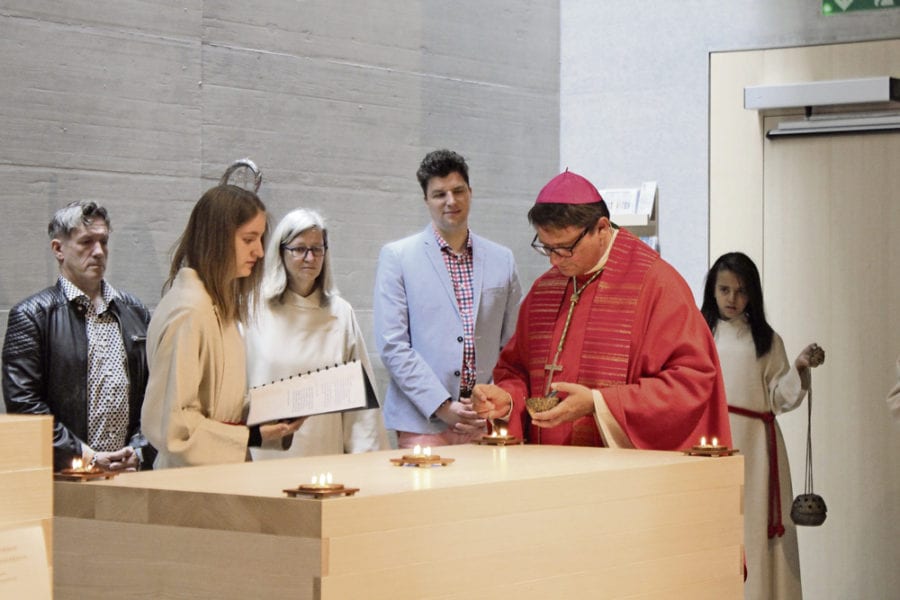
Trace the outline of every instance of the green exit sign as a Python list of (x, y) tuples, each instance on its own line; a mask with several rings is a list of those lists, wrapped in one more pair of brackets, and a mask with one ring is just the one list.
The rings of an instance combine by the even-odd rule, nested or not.
[(900, 0), (823, 0), (822, 7), (822, 11), (824, 15), (833, 15), (851, 11), (876, 10), (900, 7)]

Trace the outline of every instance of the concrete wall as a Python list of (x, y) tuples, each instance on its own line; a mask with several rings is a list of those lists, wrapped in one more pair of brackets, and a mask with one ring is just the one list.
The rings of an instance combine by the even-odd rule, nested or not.
[(233, 159), (250, 156), (265, 173), (261, 195), (275, 220), (298, 205), (318, 209), (329, 221), (338, 286), (355, 308), (365, 331), (370, 332), (373, 277), (378, 251), (383, 243), (421, 229), (429, 221), (414, 173), (424, 153), (438, 147), (454, 148), (468, 158), (474, 195), (472, 228), (514, 249), (527, 285), (546, 264), (528, 247), (531, 237), (525, 214), (540, 186), (556, 172), (558, 157), (559, 8), (554, 0), (532, 0), (495, 6), (473, 0), (448, 4), (433, 2), (365, 2), (349, 0), (238, 2), (219, 0), (90, 1), (7, 0), (0, 4), (0, 232), (5, 244), (0, 271), (0, 335), (4, 334), (9, 306), (56, 280), (57, 268), (44, 233), (52, 212), (74, 198), (93, 198), (108, 206), (114, 227), (108, 280), (155, 306), (169, 263), (168, 254), (196, 200)]

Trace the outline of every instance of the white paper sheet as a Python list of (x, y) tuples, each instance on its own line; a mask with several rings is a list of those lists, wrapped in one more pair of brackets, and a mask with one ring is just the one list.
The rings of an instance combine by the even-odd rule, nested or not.
[(51, 596), (50, 572), (47, 561), (47, 551), (42, 527), (38, 525), (8, 529), (0, 529), (0, 598), (39, 600), (50, 600)]
[(377, 407), (377, 401), (374, 397), (374, 391), (359, 360), (298, 375), (265, 385), (250, 389), (250, 407), (247, 424), (252, 425), (284, 419), (370, 407)]

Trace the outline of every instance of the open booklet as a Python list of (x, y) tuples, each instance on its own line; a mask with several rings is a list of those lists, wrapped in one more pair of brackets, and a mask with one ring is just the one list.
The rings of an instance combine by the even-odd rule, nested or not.
[(291, 419), (312, 415), (367, 408), (378, 408), (378, 403), (372, 383), (359, 359), (345, 363), (322, 368), (249, 389), (250, 407), (246, 425), (252, 425), (285, 419)]

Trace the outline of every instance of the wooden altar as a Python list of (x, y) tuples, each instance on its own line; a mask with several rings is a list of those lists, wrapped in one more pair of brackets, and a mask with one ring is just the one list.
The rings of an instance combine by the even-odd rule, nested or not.
[[(679, 453), (568, 447), (466, 445), (434, 448), (435, 454), (456, 459), (451, 465), (426, 468), (397, 467), (389, 461), (405, 453), (400, 450), (123, 474), (110, 481), (55, 483), (55, 598), (229, 598), (368, 599), (625, 598), (740, 598), (742, 594), (742, 457), (697, 458)], [(336, 481), (360, 490), (352, 496), (317, 499), (288, 497), (283, 491), (327, 471)]]
[(53, 417), (45, 415), (0, 414), (0, 598), (27, 598), (31, 600), (49, 598), (51, 593), (52, 555), (50, 544), (52, 538), (53, 506), (52, 470), (53, 466)]

